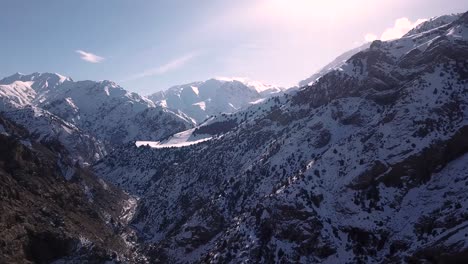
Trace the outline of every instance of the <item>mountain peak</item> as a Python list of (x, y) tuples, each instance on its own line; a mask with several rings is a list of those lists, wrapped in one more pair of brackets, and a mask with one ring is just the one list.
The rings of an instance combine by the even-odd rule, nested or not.
[(0, 84), (10, 84), (16, 81), (31, 82), (35, 82), (32, 86), (33, 89), (38, 90), (36, 89), (54, 88), (63, 83), (70, 81), (74, 81), (70, 78), (57, 73), (52, 73), (44, 72), (46, 73), (35, 72), (31, 74), (25, 74), (17, 72), (10, 76), (4, 78), (0, 80)]
[(313, 83), (322, 76), (331, 71), (338, 68), (344, 64), (345, 64), (347, 60), (357, 53), (366, 49), (370, 47), (371, 43), (367, 42), (362, 45), (352, 49), (342, 54), (337, 57), (331, 62), (326, 65), (309, 77), (303, 80), (298, 83), (299, 87), (310, 85)]
[(460, 13), (456, 13), (458, 14), (453, 14), (438, 16), (433, 17), (417, 26), (404, 35), (404, 37), (406, 37), (424, 32), (430, 30), (449, 24), (460, 18), (464, 14)]
[(273, 90), (277, 92), (284, 90), (284, 88), (274, 85), (265, 83), (260, 81), (252, 80), (246, 77), (216, 77), (212, 79), (214, 79), (219, 81), (230, 82), (239, 82), (250, 88), (251, 88), (260, 93), (267, 91), (273, 91)]
[(278, 94), (284, 90), (283, 88), (263, 83), (256, 81), (252, 81), (247, 78), (239, 77), (215, 77), (205, 81), (188, 83), (188, 84), (174, 86), (164, 91), (160, 91), (147, 97), (156, 104), (168, 108), (177, 110), (192, 118), (195, 122), (200, 123), (210, 116), (222, 113), (231, 113), (247, 107), (253, 102)]

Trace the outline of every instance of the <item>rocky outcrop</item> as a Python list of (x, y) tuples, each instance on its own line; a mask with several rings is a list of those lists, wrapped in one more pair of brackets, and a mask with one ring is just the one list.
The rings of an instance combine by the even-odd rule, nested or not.
[(129, 245), (131, 239), (123, 239), (120, 235), (132, 233), (125, 228), (127, 223), (121, 216), (124, 212), (125, 203), (130, 197), (112, 185), (98, 178), (89, 171), (71, 163), (64, 154), (56, 151), (60, 144), (48, 145), (31, 141), (26, 130), (0, 116), (0, 121), (6, 132), (0, 135), (0, 208), (2, 213), (0, 217), (0, 263), (49, 263), (53, 261), (102, 263), (113, 260), (137, 260), (138, 256)]

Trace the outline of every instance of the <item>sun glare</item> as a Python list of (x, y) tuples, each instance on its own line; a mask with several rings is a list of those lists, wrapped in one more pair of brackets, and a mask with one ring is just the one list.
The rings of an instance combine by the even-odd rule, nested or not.
[(262, 2), (262, 10), (277, 17), (282, 18), (301, 20), (307, 20), (315, 18), (319, 19), (324, 18), (334, 17), (345, 14), (345, 12), (360, 12), (368, 0), (343, 1), (339, 0), (318, 1), (310, 0), (270, 0)]

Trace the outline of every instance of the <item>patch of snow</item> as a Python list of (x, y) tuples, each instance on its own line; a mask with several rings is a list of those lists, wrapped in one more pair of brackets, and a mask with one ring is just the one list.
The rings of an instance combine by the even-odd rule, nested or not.
[(204, 112), (206, 109), (206, 103), (203, 101), (200, 102), (192, 104), (201, 108), (199, 109), (202, 109)]
[(251, 104), (254, 105), (252, 104), (257, 104), (261, 103), (265, 101), (265, 98), (261, 98), (261, 99), (256, 100), (249, 103)]
[(162, 107), (167, 108), (168, 107), (167, 102), (166, 100), (162, 100), (158, 102), (158, 106), (159, 105)]
[(199, 95), (199, 91), (198, 87), (194, 86), (191, 86), (192, 89), (194, 93), (198, 96)]
[(135, 145), (138, 147), (143, 146), (148, 146), (152, 148), (157, 148), (157, 149), (161, 148), (180, 147), (188, 146), (200, 143), (211, 139), (211, 136), (203, 135), (198, 135), (194, 136), (192, 132), (196, 129), (194, 128), (176, 134), (166, 140), (162, 141), (136, 141)]

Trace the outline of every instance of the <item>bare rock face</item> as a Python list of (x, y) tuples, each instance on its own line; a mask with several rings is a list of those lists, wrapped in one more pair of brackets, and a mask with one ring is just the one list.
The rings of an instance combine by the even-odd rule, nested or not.
[(137, 254), (132, 253), (127, 241), (120, 236), (127, 233), (125, 220), (121, 218), (126, 202), (130, 197), (112, 185), (98, 178), (90, 172), (71, 163), (63, 153), (58, 153), (56, 149), (64, 149), (60, 144), (46, 145), (31, 141), (28, 131), (0, 116), (0, 123), (5, 130), (0, 136), (0, 206), (2, 213), (0, 217), (0, 263), (48, 263), (59, 260), (67, 262), (87, 262), (100, 263), (113, 260), (137, 260)]

